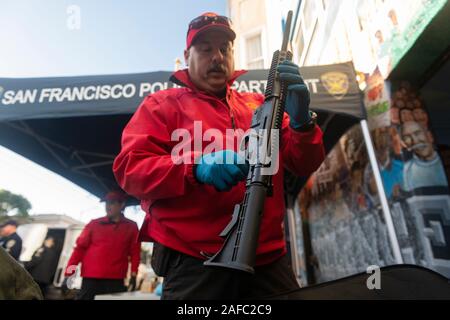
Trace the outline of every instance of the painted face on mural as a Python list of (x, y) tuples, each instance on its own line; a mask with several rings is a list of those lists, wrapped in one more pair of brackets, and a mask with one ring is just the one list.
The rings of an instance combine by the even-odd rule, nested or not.
[(428, 161), (433, 159), (435, 155), (435, 152), (433, 148), (433, 144), (431, 134), (424, 128), (418, 123), (413, 121), (409, 121), (402, 125), (402, 138), (406, 145), (409, 150), (413, 152), (416, 156), (425, 161)]
[(394, 104), (396, 108), (400, 109), (405, 107), (406, 104), (405, 103), (402, 99), (396, 99), (395, 101), (394, 99)]
[(374, 144), (377, 155), (378, 158), (382, 165), (385, 165), (385, 162), (387, 162), (389, 157), (390, 132), (388, 127), (382, 127), (384, 128), (379, 128), (375, 129), (374, 138)]
[(415, 121), (420, 123), (424, 128), (427, 128), (428, 126), (428, 115), (423, 108), (415, 108), (413, 111), (413, 116)]
[(414, 108), (423, 108), (422, 103), (417, 97), (413, 102)]
[(400, 121), (403, 123), (410, 121), (414, 121), (414, 119), (413, 114), (411, 110), (407, 108), (402, 108), (400, 111)]
[(399, 109), (395, 107), (393, 107), (390, 109), (391, 121), (394, 124), (399, 124), (400, 122), (399, 113)]

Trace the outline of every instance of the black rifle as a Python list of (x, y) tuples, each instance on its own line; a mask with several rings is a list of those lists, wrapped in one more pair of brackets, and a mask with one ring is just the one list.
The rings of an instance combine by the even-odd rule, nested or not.
[(279, 133), (281, 129), (284, 112), (287, 89), (287, 85), (280, 81), (277, 68), (282, 61), (292, 59), (292, 53), (287, 51), (292, 19), (292, 11), (288, 12), (283, 39), (282, 48), (274, 53), (268, 79), (265, 95), (265, 102), (254, 113), (250, 129), (251, 134), (242, 140), (247, 143), (250, 160), (250, 168), (246, 183), (246, 190), (243, 202), (235, 206), (231, 221), (219, 236), (226, 238), (222, 248), (212, 257), (205, 261), (204, 265), (229, 268), (254, 273), (254, 266), (259, 235), (260, 224), (266, 196), (272, 196), (272, 176), (278, 164)]

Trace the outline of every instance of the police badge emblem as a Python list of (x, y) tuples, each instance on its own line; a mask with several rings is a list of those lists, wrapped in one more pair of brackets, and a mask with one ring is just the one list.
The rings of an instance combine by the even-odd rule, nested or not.
[(321, 80), (323, 85), (328, 92), (331, 95), (338, 100), (341, 100), (347, 93), (349, 89), (349, 81), (348, 77), (345, 73), (339, 72), (327, 72), (321, 76)]

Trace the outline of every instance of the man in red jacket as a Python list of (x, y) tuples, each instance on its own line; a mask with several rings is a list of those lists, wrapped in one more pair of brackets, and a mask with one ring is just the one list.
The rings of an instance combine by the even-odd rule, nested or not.
[(273, 176), (273, 196), (266, 198), (258, 242), (255, 272), (253, 276), (225, 269), (203, 266), (204, 259), (222, 248), (223, 240), (219, 235), (230, 221), (234, 206), (243, 200), (248, 164), (243, 163), (238, 153), (235, 132), (248, 130), (255, 109), (264, 102), (263, 94), (240, 93), (231, 88), (234, 80), (244, 72), (234, 70), (233, 41), (236, 36), (227, 17), (206, 13), (191, 21), (187, 35), (185, 58), (188, 68), (174, 73), (171, 80), (182, 87), (160, 91), (146, 97), (124, 130), (122, 138), (122, 150), (115, 160), (113, 168), (117, 181), (126, 192), (140, 198), (142, 207), (147, 213), (141, 232), (141, 240), (154, 241), (153, 266), (158, 275), (165, 277), (162, 299), (193, 299), (262, 298), (299, 288), (286, 255), (283, 220), (285, 212), (283, 178), (285, 168), (300, 176), (307, 176), (317, 169), (324, 157), (322, 133), (314, 121), (315, 115), (309, 111), (309, 92), (299, 73), (299, 68), (291, 62), (285, 62), (278, 69), (281, 79), (288, 83), (286, 110), (282, 126), (278, 173)]
[(124, 285), (124, 280), (127, 275), (129, 264), (131, 261), (131, 276), (129, 284), (130, 289), (134, 290), (136, 283), (136, 277), (140, 260), (140, 244), (138, 241), (138, 229), (136, 223), (124, 217), (123, 210), (125, 206), (126, 196), (123, 192), (117, 191), (112, 191), (107, 193), (103, 200), (106, 204), (106, 211), (107, 215), (105, 217), (93, 220), (87, 224), (76, 242), (76, 246), (69, 260), (65, 273), (65, 277), (70, 277), (75, 273), (77, 265), (82, 262), (81, 275), (83, 277), (82, 286), (78, 299), (83, 300), (90, 300), (94, 299), (95, 295), (102, 294), (120, 292), (128, 290)]

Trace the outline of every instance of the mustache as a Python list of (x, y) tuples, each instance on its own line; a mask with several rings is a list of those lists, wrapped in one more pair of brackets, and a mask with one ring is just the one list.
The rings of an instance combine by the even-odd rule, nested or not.
[(418, 143), (420, 144), (416, 144), (410, 147), (410, 150), (414, 150), (424, 148), (428, 146), (428, 144), (426, 143)]
[(208, 69), (208, 73), (215, 72), (217, 72), (226, 73), (226, 69), (223, 65), (219, 64), (215, 65), (212, 66), (212, 67)]

